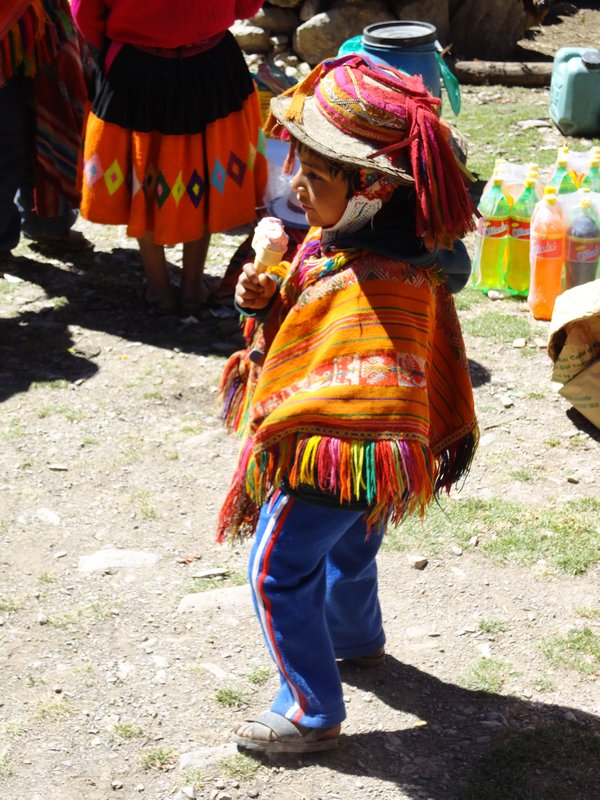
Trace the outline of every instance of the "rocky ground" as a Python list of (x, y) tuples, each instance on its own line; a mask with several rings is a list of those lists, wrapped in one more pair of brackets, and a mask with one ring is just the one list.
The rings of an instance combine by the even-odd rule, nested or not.
[[(477, 525), (468, 547), (449, 534), (435, 547), (417, 536), (413, 545), (429, 562), (420, 570), (407, 552), (386, 547), (379, 562), (388, 654), (386, 666), (371, 673), (342, 666), (349, 715), (339, 750), (327, 755), (265, 762), (239, 756), (229, 737), (236, 721), (267, 706), (277, 683), (251, 610), (245, 576), (248, 545), (215, 545), (215, 520), (235, 459), (237, 445), (221, 428), (214, 394), (226, 356), (240, 344), (235, 318), (210, 314), (186, 321), (148, 316), (139, 301), (141, 262), (123, 230), (76, 224), (96, 245), (93, 253), (61, 258), (23, 243), (0, 289), (0, 542), (0, 671), (0, 799), (5, 800), (164, 800), (168, 798), (294, 800), (373, 798), (380, 800), (479, 800), (490, 795), (490, 776), (502, 774), (505, 800), (599, 800), (600, 775), (596, 734), (600, 736), (600, 688), (597, 669), (584, 673), (548, 661), (540, 647), (548, 637), (563, 636), (581, 623), (582, 609), (592, 610), (590, 628), (597, 631), (600, 601), (598, 565), (577, 576), (559, 571), (541, 555), (524, 564), (491, 560), (477, 543)], [(556, 393), (545, 348), (549, 323), (533, 323), (524, 302), (461, 303), (482, 435), (478, 457), (458, 500), (511, 500), (540, 511), (568, 501), (598, 500), (600, 433)], [(478, 335), (470, 322), (500, 308), (508, 317), (531, 323), (531, 335), (519, 342)], [(242, 235), (214, 238), (209, 270), (215, 286)], [(467, 677), (482, 662), (505, 665), (501, 683), (484, 691)], [(539, 748), (550, 754), (543, 769), (531, 767), (535, 793), (524, 793), (522, 757)], [(182, 253), (169, 253), (176, 274)]]

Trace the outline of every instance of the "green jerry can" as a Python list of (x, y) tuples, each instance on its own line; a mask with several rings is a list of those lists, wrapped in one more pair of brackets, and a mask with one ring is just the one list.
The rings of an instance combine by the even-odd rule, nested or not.
[(550, 117), (562, 134), (569, 136), (600, 136), (600, 50), (578, 47), (565, 47), (558, 50), (554, 59), (551, 81), (550, 96)]

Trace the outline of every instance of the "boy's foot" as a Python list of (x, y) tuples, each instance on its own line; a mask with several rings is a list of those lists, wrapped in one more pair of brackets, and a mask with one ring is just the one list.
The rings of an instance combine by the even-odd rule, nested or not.
[(265, 711), (253, 718), (248, 720), (236, 729), (234, 739), (238, 746), (246, 749), (268, 753), (305, 753), (322, 751), (332, 749), (338, 745), (341, 726), (337, 725), (327, 729), (306, 727), (295, 724), (286, 718), (271, 711)]
[(383, 646), (376, 651), (368, 655), (351, 658), (343, 659), (343, 661), (363, 668), (372, 668), (380, 666), (385, 662), (385, 650)]

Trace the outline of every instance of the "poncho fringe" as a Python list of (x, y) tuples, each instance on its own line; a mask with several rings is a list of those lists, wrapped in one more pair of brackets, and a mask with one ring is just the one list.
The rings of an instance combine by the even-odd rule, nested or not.
[(67, 8), (61, 8), (62, 3), (51, 3), (47, 0), (31, 0), (21, 4), (24, 9), (20, 17), (14, 19), (19, 12), (19, 3), (11, 12), (10, 16), (0, 20), (0, 87), (15, 75), (22, 66), (25, 77), (34, 77), (39, 66), (51, 62), (61, 47), (73, 33), (74, 27)]

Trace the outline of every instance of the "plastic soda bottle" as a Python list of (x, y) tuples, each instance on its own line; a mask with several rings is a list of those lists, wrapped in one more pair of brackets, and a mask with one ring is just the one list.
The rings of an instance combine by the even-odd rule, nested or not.
[(600, 154), (598, 155), (594, 154), (591, 159), (589, 169), (587, 174), (583, 180), (581, 186), (583, 188), (587, 188), (594, 192), (600, 192)]
[(578, 189), (569, 172), (568, 166), (567, 156), (563, 150), (558, 156), (555, 170), (547, 185), (555, 187), (558, 194), (564, 194), (574, 192)]
[(550, 187), (550, 192), (546, 189), (542, 198), (537, 204), (531, 220), (530, 239), (530, 286), (528, 298), (528, 305), (535, 319), (551, 320), (556, 298), (562, 291), (561, 277), (564, 263), (566, 224), (554, 189)]
[(478, 206), (478, 210), (481, 216), (478, 221), (475, 237), (475, 252), (473, 262), (472, 280), (474, 287), (486, 292), (493, 289), (503, 289), (509, 227), (510, 206), (502, 190), (502, 177), (496, 175), (493, 179), (490, 188), (482, 196)]
[(506, 287), (511, 294), (524, 296), (528, 295), (530, 280), (530, 223), (538, 198), (536, 191), (536, 179), (532, 174), (528, 174), (522, 194), (518, 197), (511, 210), (510, 229), (508, 244), (508, 261), (505, 276)]
[(591, 198), (583, 197), (580, 202), (579, 206), (574, 212), (569, 222), (566, 237), (565, 290), (573, 287), (596, 279), (600, 257), (600, 223), (593, 209)]

